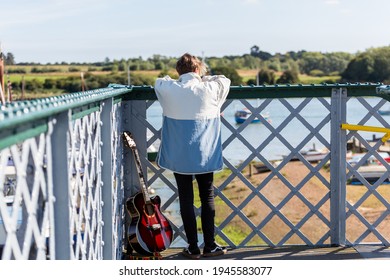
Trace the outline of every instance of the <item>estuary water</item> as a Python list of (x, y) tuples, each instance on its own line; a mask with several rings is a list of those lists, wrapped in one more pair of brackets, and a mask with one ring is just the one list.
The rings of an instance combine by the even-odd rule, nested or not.
[[(304, 99), (300, 98), (293, 98), (282, 101), (275, 99), (265, 106), (263, 102), (270, 102), (265, 100), (248, 100), (247, 102), (255, 108), (264, 105), (264, 109), (260, 112), (269, 115), (269, 124), (253, 123), (241, 130), (240, 125), (235, 122), (234, 114), (238, 110), (247, 106), (236, 99), (223, 110), (223, 117), (228, 123), (228, 125), (222, 125), (222, 140), (230, 143), (224, 143), (224, 150), (223, 155), (229, 162), (235, 165), (246, 159), (252, 153), (238, 138), (230, 142), (230, 138), (235, 130), (239, 130), (243, 138), (256, 149), (261, 145), (265, 145), (260, 154), (268, 160), (275, 160), (282, 159), (282, 156), (290, 152), (282, 138), (283, 138), (294, 148), (299, 146), (304, 150), (312, 149), (314, 145), (316, 149), (325, 149), (330, 141), (330, 122), (325, 120), (325, 118), (330, 118), (330, 98), (318, 99), (313, 99), (304, 106), (302, 104)], [(347, 123), (352, 124), (361, 124), (363, 119), (365, 125), (376, 126), (386, 126), (384, 124), (390, 121), (390, 116), (382, 116), (382, 120), (372, 117), (368, 110), (372, 107), (376, 106), (379, 102), (383, 103), (382, 99), (369, 97), (363, 100), (364, 104), (369, 104), (368, 109), (364, 105), (355, 98), (349, 99), (347, 103)], [(162, 116), (162, 109), (157, 101), (148, 110), (147, 117), (149, 122), (157, 129), (161, 128)], [(368, 139), (373, 137), (372, 133), (364, 132), (360, 132), (361, 135)], [(313, 128), (319, 130), (319, 133), (311, 137)], [(303, 147), (299, 144), (308, 137), (310, 138)], [(382, 109), (390, 109), (390, 105), (384, 105)], [(289, 123), (287, 120), (293, 113), (295, 117), (294, 116)], [(267, 141), (266, 145), (263, 141)]]

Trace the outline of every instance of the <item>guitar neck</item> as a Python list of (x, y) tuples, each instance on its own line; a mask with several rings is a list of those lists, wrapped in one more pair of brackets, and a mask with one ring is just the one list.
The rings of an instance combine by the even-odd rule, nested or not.
[(145, 178), (143, 172), (139, 155), (137, 148), (136, 147), (132, 147), (132, 149), (136, 166), (140, 183), (140, 187), (144, 197), (145, 203), (149, 203), (150, 201), (150, 197), (147, 188), (147, 186)]

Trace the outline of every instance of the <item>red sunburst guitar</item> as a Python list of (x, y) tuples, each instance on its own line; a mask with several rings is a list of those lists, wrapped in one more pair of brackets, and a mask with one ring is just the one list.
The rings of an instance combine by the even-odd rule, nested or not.
[(173, 238), (173, 232), (170, 224), (166, 217), (161, 212), (160, 208), (161, 200), (159, 196), (150, 197), (147, 188), (141, 165), (139, 156), (135, 141), (130, 132), (124, 132), (123, 135), (125, 140), (125, 144), (132, 150), (134, 157), (140, 182), (141, 191), (137, 193), (133, 196), (127, 199), (126, 204), (126, 208), (131, 218), (131, 222), (128, 231), (128, 241), (131, 248), (140, 254), (145, 255), (152, 255), (155, 253), (163, 251), (169, 247)]

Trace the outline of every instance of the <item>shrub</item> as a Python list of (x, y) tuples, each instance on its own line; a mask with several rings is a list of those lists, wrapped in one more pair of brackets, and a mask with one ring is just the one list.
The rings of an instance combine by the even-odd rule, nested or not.
[(80, 68), (76, 67), (69, 67), (68, 71), (71, 72), (79, 72), (82, 70)]
[(242, 78), (234, 68), (228, 67), (216, 67), (211, 70), (211, 74), (214, 75), (224, 75), (231, 80), (231, 85), (241, 85), (242, 83)]
[(22, 68), (16, 68), (12, 69), (13, 68), (7, 70), (9, 74), (25, 74), (27, 73), (26, 69)]
[(258, 80), (259, 84), (275, 84), (275, 74), (274, 72), (269, 70), (261, 69), (258, 73)]
[(299, 81), (298, 73), (294, 71), (290, 70), (287, 70), (283, 72), (283, 73), (276, 82), (276, 83), (281, 84), (289, 84), (298, 83)]

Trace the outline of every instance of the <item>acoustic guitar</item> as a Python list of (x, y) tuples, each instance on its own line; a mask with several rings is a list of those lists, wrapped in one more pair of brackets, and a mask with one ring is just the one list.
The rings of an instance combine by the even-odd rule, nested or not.
[(157, 195), (150, 198), (145, 178), (143, 174), (141, 163), (136, 144), (130, 132), (124, 132), (123, 135), (125, 140), (125, 144), (132, 150), (137, 170), (140, 183), (140, 191), (126, 200), (126, 208), (131, 218), (131, 222), (127, 232), (128, 236), (128, 241), (131, 248), (140, 254), (145, 255), (149, 255), (166, 250), (170, 245), (173, 239), (173, 232), (169, 221), (162, 213), (160, 209), (161, 201), (160, 197)]

